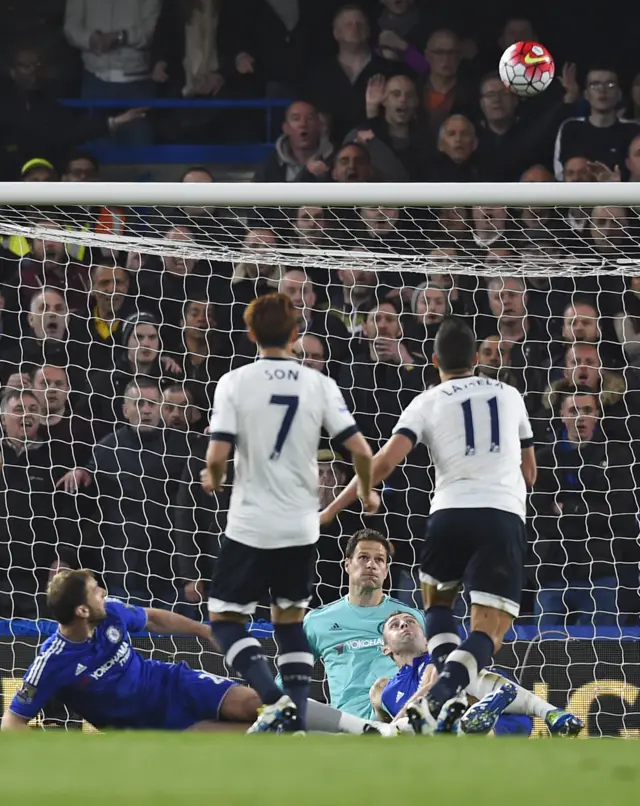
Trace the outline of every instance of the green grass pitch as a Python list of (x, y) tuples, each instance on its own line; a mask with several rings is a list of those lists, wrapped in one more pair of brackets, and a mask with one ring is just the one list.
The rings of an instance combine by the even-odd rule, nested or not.
[(637, 803), (640, 780), (639, 745), (634, 740), (521, 740), (472, 738), (400, 738), (311, 736), (305, 737), (267, 736), (247, 737), (240, 734), (123, 734), (88, 735), (56, 732), (0, 735), (0, 803), (4, 806), (76, 806), (166, 806), (211, 804), (215, 806), (280, 806), (291, 804), (298, 806), (377, 806), (417, 806), (440, 803), (452, 804), (528, 806), (577, 806)]

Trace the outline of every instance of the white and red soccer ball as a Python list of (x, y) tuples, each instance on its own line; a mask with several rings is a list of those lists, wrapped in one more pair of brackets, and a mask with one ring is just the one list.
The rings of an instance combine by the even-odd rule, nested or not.
[(519, 96), (526, 97), (534, 96), (545, 90), (551, 84), (555, 71), (555, 66), (553, 58), (547, 49), (542, 45), (534, 42), (517, 42), (509, 47), (500, 58), (499, 71), (500, 77), (506, 87)]

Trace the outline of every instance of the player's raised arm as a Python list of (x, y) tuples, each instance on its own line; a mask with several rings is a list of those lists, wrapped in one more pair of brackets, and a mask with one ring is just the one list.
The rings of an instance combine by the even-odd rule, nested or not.
[(212, 641), (210, 628), (208, 624), (197, 622), (179, 614), (168, 611), (153, 608), (145, 609), (147, 620), (146, 628), (150, 633), (194, 637), (198, 637), (211, 643)]

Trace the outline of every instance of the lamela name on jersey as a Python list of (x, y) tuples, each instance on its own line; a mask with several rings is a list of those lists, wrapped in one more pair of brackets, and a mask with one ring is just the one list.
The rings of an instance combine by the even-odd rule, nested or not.
[[(524, 520), (526, 507), (526, 486), (520, 469), (522, 448), (532, 444), (533, 434), (522, 396), (516, 389), (499, 381), (472, 376), (447, 381), (415, 398), (400, 417), (393, 433), (403, 433), (415, 443), (423, 443), (430, 451), (436, 474), (436, 485), (431, 510), (454, 508), (493, 508), (515, 513)], [(487, 479), (491, 479), (491, 489), (487, 492)]]

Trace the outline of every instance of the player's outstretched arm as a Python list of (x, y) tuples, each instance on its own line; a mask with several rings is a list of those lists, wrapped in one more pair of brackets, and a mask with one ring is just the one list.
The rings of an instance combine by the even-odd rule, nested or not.
[(212, 637), (209, 625), (195, 621), (176, 613), (153, 608), (145, 609), (147, 620), (146, 628), (150, 633), (177, 635), (193, 637), (199, 637), (212, 643)]
[(347, 439), (344, 444), (351, 454), (357, 481), (357, 497), (362, 501), (365, 511), (373, 511), (377, 510), (378, 504), (376, 499), (372, 498), (372, 462), (373, 456), (371, 448), (362, 434), (358, 432)]
[[(404, 434), (396, 433), (373, 458), (372, 465), (372, 486), (375, 486), (388, 477), (395, 468), (404, 460), (414, 447), (414, 443)], [(321, 523), (327, 523), (331, 521), (344, 509), (352, 504), (358, 496), (358, 479), (354, 478), (337, 497), (320, 515)]]
[(27, 730), (29, 720), (18, 715), (8, 709), (3, 713), (0, 729), (3, 731), (12, 731)]

